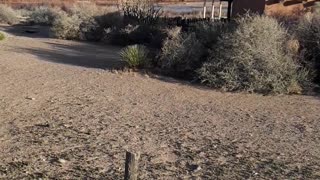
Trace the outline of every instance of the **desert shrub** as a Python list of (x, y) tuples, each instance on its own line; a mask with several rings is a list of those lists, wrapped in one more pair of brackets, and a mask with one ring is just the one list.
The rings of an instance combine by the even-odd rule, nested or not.
[(130, 68), (137, 68), (145, 66), (148, 62), (148, 51), (145, 46), (139, 45), (130, 45), (132, 46), (128, 46), (122, 50), (120, 54), (122, 59), (122, 60), (126, 62)]
[(199, 76), (202, 82), (210, 86), (230, 91), (243, 91), (265, 93), (298, 93), (301, 89), (300, 82), (307, 80), (305, 71), (300, 70), (299, 64), (293, 60), (292, 56), (288, 52), (286, 46), (288, 36), (287, 32), (275, 19), (264, 16), (248, 16), (238, 19), (238, 27), (233, 33), (226, 33), (219, 40), (217, 44), (213, 47), (207, 62), (205, 62), (199, 71)]
[(6, 5), (2, 4), (0, 4), (0, 21), (1, 23), (14, 24), (19, 22), (19, 20), (17, 16), (17, 13), (10, 7)]
[(100, 15), (103, 14), (103, 10), (97, 6), (93, 3), (76, 3), (70, 10), (69, 16), (73, 19), (77, 19), (79, 21), (74, 24), (80, 25), (74, 30), (78, 31), (78, 35), (77, 39), (86, 40), (93, 40), (95, 41), (100, 39), (102, 35), (99, 35), (99, 32), (102, 31), (98, 23), (95, 18), (95, 17)]
[(189, 78), (195, 75), (195, 70), (201, 67), (202, 63), (206, 60), (210, 50), (217, 42), (223, 31), (231, 31), (231, 24), (226, 23), (214, 22), (198, 22), (191, 25), (186, 31), (182, 32), (181, 27), (176, 27), (168, 30), (166, 36), (165, 41), (161, 44), (163, 44), (159, 58), (160, 65), (163, 69), (168, 70), (175, 73), (174, 75), (182, 75), (186, 77), (184, 78)]
[(154, 25), (150, 25), (140, 24), (142, 25), (138, 25), (129, 35), (129, 39), (131, 43), (136, 44), (144, 44), (150, 46), (148, 47), (161, 48), (162, 43), (166, 36), (164, 31), (161, 26)]
[[(111, 30), (115, 31), (119, 29), (123, 26), (122, 21), (123, 16), (118, 12), (112, 12), (106, 14), (95, 16), (83, 21), (80, 28), (82, 39), (97, 41), (101, 40), (106, 39), (105, 35), (110, 35)], [(104, 33), (107, 32), (109, 33)]]
[(98, 7), (90, 3), (77, 3), (77, 4), (73, 6), (65, 12), (59, 14), (53, 21), (51, 30), (54, 37), (62, 39), (79, 39), (86, 40), (87, 38), (91, 40), (92, 36), (94, 36), (90, 34), (95, 31), (98, 27), (96, 26), (98, 26), (94, 18), (94, 16), (99, 14), (99, 12)]
[(107, 8), (99, 7), (92, 3), (78, 3), (66, 11), (68, 12), (58, 17), (56, 21), (53, 24), (52, 30), (56, 37), (64, 39), (76, 39), (94, 41), (98, 41), (104, 38), (104, 29), (106, 29), (121, 24), (122, 18), (120, 14), (111, 8)]
[(130, 34), (138, 28), (138, 25), (133, 25), (129, 24), (127, 25), (119, 28), (117, 27), (112, 27), (105, 29), (105, 31), (103, 41), (110, 44), (123, 46), (135, 44), (131, 41), (130, 37)]
[(83, 19), (87, 19), (97, 15), (103, 14), (102, 10), (97, 6), (93, 3), (76, 3), (75, 5), (70, 8), (70, 10), (69, 10), (71, 15), (75, 15)]
[(316, 2), (314, 8), (313, 6), (314, 9), (315, 14), (316, 13), (320, 13), (320, 2)]
[(175, 27), (175, 28), (168, 30), (168, 36), (163, 45), (159, 59), (160, 65), (163, 69), (169, 70), (176, 73), (176, 75), (183, 74), (187, 75), (187, 73), (193, 73), (195, 69), (197, 69), (201, 63), (203, 52), (203, 48), (199, 40), (196, 38), (195, 33), (182, 33), (180, 27)]
[(128, 21), (133, 21), (131, 20), (137, 21), (140, 23), (150, 24), (154, 24), (158, 21), (161, 14), (161, 9), (154, 6), (154, 2), (151, 0), (125, 0), (122, 4), (122, 10), (124, 14)]
[(310, 70), (315, 72), (314, 77), (316, 82), (320, 83), (320, 11), (319, 13), (307, 14), (301, 18), (298, 24), (295, 29), (296, 31), (296, 35), (299, 41), (301, 47), (301, 51), (303, 58), (303, 64)]
[(45, 6), (41, 6), (39, 7), (34, 7), (36, 8), (32, 9), (30, 15), (29, 13), (30, 18), (30, 22), (31, 21), (37, 24), (48, 25), (52, 25), (55, 19), (58, 15), (62, 13), (60, 9), (56, 8), (53, 8)]
[(18, 16), (25, 17), (30, 17), (31, 13), (32, 15), (32, 10), (31, 10), (28, 8), (20, 8), (22, 9), (17, 9), (15, 10), (18, 15)]
[(75, 15), (70, 16), (66, 13), (63, 13), (56, 17), (56, 18), (53, 23), (51, 30), (53, 37), (63, 39), (70, 39), (68, 40), (75, 39), (79, 39), (80, 37), (80, 26), (82, 22), (82, 19)]
[(191, 27), (191, 31), (195, 33), (197, 38), (202, 44), (205, 48), (209, 49), (212, 48), (213, 45), (217, 43), (219, 38), (221, 37), (222, 33), (228, 31), (232, 31), (233, 27), (233, 24), (231, 23), (215, 22), (200, 22), (193, 24)]
[(5, 35), (4, 34), (0, 32), (0, 41), (5, 39)]
[(79, 39), (83, 40), (94, 41), (99, 41), (103, 36), (103, 30), (94, 17), (93, 17), (86, 19), (82, 19), (80, 24), (79, 31)]
[(105, 29), (107, 28), (111, 28), (116, 27), (116, 28), (123, 27), (123, 17), (119, 11), (115, 11), (117, 12), (111, 12), (94, 17), (99, 25), (100, 26)]
[(152, 48), (161, 48), (162, 43), (166, 36), (166, 34), (164, 30), (163, 30), (161, 26), (151, 25), (139, 24), (141, 25), (133, 25), (129, 24), (123, 27), (114, 27), (106, 28), (105, 30), (104, 39), (103, 37), (104, 42), (109, 43), (114, 45), (118, 45), (123, 46), (137, 44), (142, 44)]

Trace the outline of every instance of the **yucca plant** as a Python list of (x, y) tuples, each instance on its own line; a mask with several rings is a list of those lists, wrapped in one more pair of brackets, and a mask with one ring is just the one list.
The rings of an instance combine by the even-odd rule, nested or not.
[(139, 45), (132, 45), (125, 47), (120, 53), (120, 55), (123, 61), (125, 61), (130, 68), (140, 68), (146, 65), (148, 60), (148, 51), (145, 46)]

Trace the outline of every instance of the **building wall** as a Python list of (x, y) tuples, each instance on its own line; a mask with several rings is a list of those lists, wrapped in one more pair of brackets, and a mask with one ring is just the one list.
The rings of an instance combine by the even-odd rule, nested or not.
[(254, 13), (263, 14), (265, 7), (266, 0), (233, 0), (232, 12), (232, 16), (236, 16), (238, 15), (245, 14), (249, 9), (249, 11)]

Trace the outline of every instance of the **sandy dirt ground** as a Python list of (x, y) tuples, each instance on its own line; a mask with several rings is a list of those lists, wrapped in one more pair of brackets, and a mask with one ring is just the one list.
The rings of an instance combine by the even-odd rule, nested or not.
[(43, 37), (25, 37), (17, 35), (9, 35), (0, 44), (0, 179), (123, 179), (125, 154), (126, 150), (141, 153), (139, 172), (139, 179), (294, 179), (320, 179), (320, 96), (267, 96), (237, 93), (225, 93), (160, 76), (116, 71), (111, 69), (122, 64), (118, 56), (119, 48), (85, 43), (50, 39)]

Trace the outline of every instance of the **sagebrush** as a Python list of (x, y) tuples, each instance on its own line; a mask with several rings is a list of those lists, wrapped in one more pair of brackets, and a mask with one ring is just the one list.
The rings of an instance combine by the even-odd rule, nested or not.
[(19, 22), (19, 18), (17, 17), (17, 13), (10, 7), (6, 5), (2, 4), (0, 4), (0, 22), (3, 23), (11, 24), (15, 24)]
[(94, 4), (90, 3), (78, 3), (65, 12), (60, 14), (56, 17), (54, 21), (51, 29), (54, 36), (55, 37), (63, 39), (77, 39), (82, 40), (97, 41), (101, 40), (104, 36), (104, 29), (112, 26), (122, 22), (119, 13), (115, 12), (114, 8), (104, 7), (99, 7)]
[(45, 25), (52, 25), (54, 21), (62, 12), (61, 12), (62, 10), (58, 8), (53, 8), (45, 6), (40, 6), (32, 9), (29, 14), (30, 18), (30, 22), (31, 20), (33, 23)]
[(51, 30), (52, 32), (52, 36), (56, 38), (64, 39), (68, 39), (70, 40), (75, 39), (79, 39), (80, 37), (80, 26), (82, 22), (82, 21), (79, 17), (74, 15), (70, 16), (66, 13), (62, 13), (57, 17), (53, 23)]
[(174, 75), (183, 76), (186, 78), (190, 78), (190, 75), (193, 76), (196, 70), (201, 67), (202, 63), (206, 60), (210, 50), (214, 44), (216, 44), (219, 38), (223, 32), (228, 30), (232, 27), (228, 24), (226, 24), (219, 22), (199, 22), (191, 25), (188, 31), (183, 32), (181, 27), (169, 28), (167, 32), (167, 37), (163, 44), (161, 51), (160, 58), (159, 58), (161, 67), (166, 70), (170, 70), (176, 74)]
[(129, 18), (129, 22), (130, 21), (134, 20), (140, 22), (138, 23), (152, 24), (156, 24), (159, 19), (162, 12), (161, 9), (154, 6), (154, 1), (150, 0), (125, 0), (121, 3), (122, 7), (122, 10), (124, 14), (124, 16)]
[(168, 70), (177, 74), (192, 73), (201, 62), (201, 57), (203, 54), (203, 48), (199, 40), (196, 38), (195, 33), (182, 33), (180, 27), (176, 27), (168, 31), (168, 36), (163, 45), (159, 59), (161, 68)]
[(296, 27), (295, 26), (296, 35), (299, 41), (301, 47), (300, 52), (301, 50), (301, 56), (303, 57), (302, 62), (309, 70), (314, 72), (314, 80), (318, 83), (320, 83), (320, 10), (319, 12), (312, 13), (314, 14), (309, 13), (302, 17)]
[(210, 86), (230, 91), (243, 91), (265, 93), (300, 93), (301, 89), (300, 83), (306, 81), (306, 73), (288, 52), (287, 47), (288, 34), (285, 28), (280, 25), (275, 19), (265, 16), (252, 16), (248, 15), (237, 20), (238, 26), (234, 32), (230, 33), (225, 33), (215, 46), (213, 47), (207, 62), (203, 64), (202, 68), (198, 71), (201, 81)]

